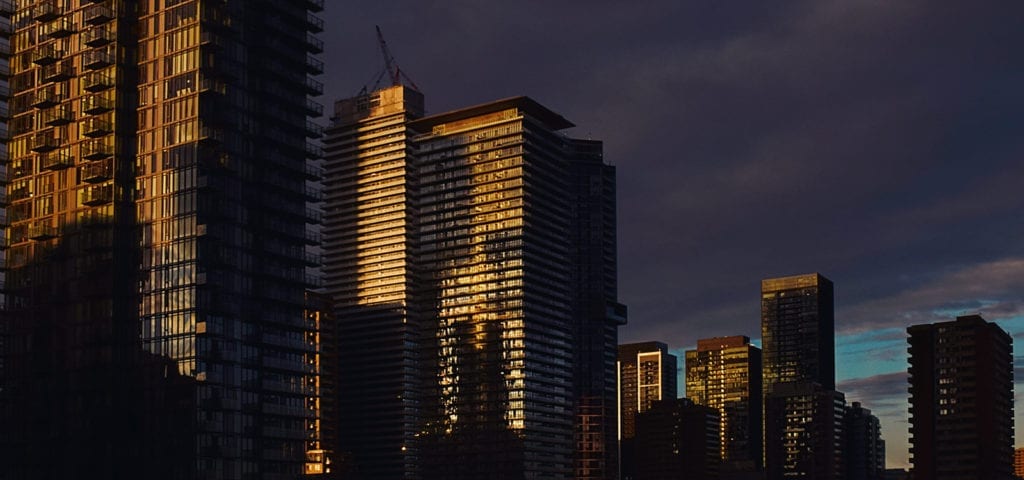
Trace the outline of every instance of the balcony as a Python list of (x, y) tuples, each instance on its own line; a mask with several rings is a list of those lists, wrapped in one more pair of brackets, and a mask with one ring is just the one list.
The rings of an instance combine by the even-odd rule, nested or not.
[(114, 35), (110, 30), (103, 26), (89, 28), (82, 35), (82, 42), (86, 45), (93, 48), (100, 47), (109, 44), (114, 41)]
[(324, 49), (324, 42), (311, 33), (307, 33), (305, 42), (306, 50), (311, 53), (322, 53)]
[(64, 13), (62, 11), (58, 6), (56, 1), (50, 0), (37, 4), (32, 10), (32, 19), (39, 22), (48, 22), (56, 19)]
[(57, 149), (60, 145), (60, 140), (54, 136), (54, 132), (51, 130), (38, 133), (32, 139), (32, 145), (31, 149), (36, 152), (48, 152)]
[(40, 170), (50, 170), (52, 171), (61, 170), (72, 167), (74, 164), (74, 158), (66, 151), (63, 150), (59, 151), (53, 151), (39, 155)]
[(107, 135), (113, 132), (113, 127), (112, 122), (107, 119), (98, 117), (92, 117), (81, 122), (81, 133), (86, 136), (91, 138), (95, 138)]
[(8, 129), (6, 125), (0, 125), (0, 141), (5, 141), (9, 140), (9, 133)]
[(308, 13), (306, 17), (306, 27), (307, 31), (318, 33), (323, 32), (324, 26), (324, 20), (311, 13)]
[(303, 257), (303, 261), (307, 266), (311, 266), (313, 267), (321, 265), (322, 256), (318, 254), (311, 252), (304, 252)]
[(317, 102), (307, 98), (305, 105), (305, 109), (308, 116), (314, 117), (318, 117), (323, 115), (323, 105)]
[(44, 124), (48, 126), (58, 126), (70, 124), (74, 119), (74, 115), (71, 108), (67, 105), (59, 105), (42, 112), (41, 116)]
[(316, 80), (312, 78), (307, 77), (305, 80), (305, 88), (308, 94), (315, 96), (322, 95), (324, 86), (323, 87), (323, 83)]
[(113, 199), (113, 186), (108, 184), (100, 185), (89, 186), (79, 190), (79, 197), (81, 205), (93, 206), (97, 206), (111, 203)]
[(323, 198), (323, 193), (320, 188), (309, 186), (304, 187), (304, 194), (307, 200), (315, 202), (320, 202)]
[(76, 32), (76, 28), (71, 18), (67, 17), (60, 17), (49, 23), (45, 24), (42, 28), (42, 39), (65, 38), (70, 36)]
[(83, 89), (93, 93), (105, 90), (114, 86), (114, 81), (112, 77), (102, 72), (91, 72), (83, 77), (82, 84)]
[(52, 239), (57, 237), (57, 229), (52, 225), (41, 223), (34, 223), (29, 225), (27, 237), (35, 241), (43, 241)]
[(306, 244), (311, 245), (319, 245), (321, 242), (321, 234), (319, 230), (315, 228), (306, 228), (304, 239)]
[(14, 2), (11, 0), (0, 0), (0, 15), (9, 15), (15, 13)]
[(52, 88), (46, 88), (36, 92), (32, 101), (32, 106), (36, 108), (41, 109), (52, 107), (58, 104), (63, 98)]
[(324, 7), (324, 0), (306, 0), (307, 9), (311, 11), (318, 12), (323, 11)]
[(72, 61), (62, 61), (60, 62), (43, 66), (41, 70), (41, 75), (44, 82), (55, 82), (67, 80), (75, 76), (75, 72)]
[(85, 52), (82, 58), (82, 67), (91, 70), (96, 70), (104, 68), (113, 64), (114, 62), (114, 57), (108, 50), (90, 50)]
[(91, 162), (84, 164), (79, 167), (80, 177), (82, 181), (89, 183), (100, 183), (112, 178), (113, 174), (112, 162), (108, 159), (99, 161)]
[(10, 118), (10, 111), (8, 105), (5, 103), (0, 103), (0, 120), (6, 120)]
[(89, 160), (99, 160), (113, 156), (113, 147), (102, 140), (93, 140), (82, 144), (80, 148), (82, 158)]
[(88, 7), (84, 10), (83, 17), (84, 22), (90, 25), (99, 25), (108, 22), (114, 18), (114, 15), (111, 7), (105, 4), (97, 4)]
[(320, 60), (316, 58), (311, 55), (307, 55), (305, 63), (307, 72), (314, 74), (322, 74), (324, 67), (324, 63)]
[(4, 38), (0, 38), (0, 58), (6, 58), (4, 59), (10, 58), (11, 54), (11, 44), (9, 39)]
[(95, 94), (82, 98), (82, 112), (92, 115), (97, 115), (111, 111), (114, 107), (114, 102), (111, 100), (99, 94)]
[(322, 223), (322, 218), (323, 214), (321, 210), (314, 208), (307, 208), (306, 210), (305, 217), (306, 223), (317, 225)]
[(41, 44), (34, 50), (32, 52), (32, 62), (38, 65), (49, 65), (56, 62), (63, 57), (63, 51), (57, 49), (54, 43)]
[(324, 131), (324, 127), (311, 121), (307, 121), (305, 131), (306, 137), (311, 138), (322, 138)]
[(305, 149), (306, 157), (312, 159), (317, 159), (322, 158), (324, 153), (322, 148), (318, 145), (310, 142), (306, 142)]
[(10, 205), (10, 199), (6, 190), (7, 189), (0, 189), (0, 207), (5, 207)]

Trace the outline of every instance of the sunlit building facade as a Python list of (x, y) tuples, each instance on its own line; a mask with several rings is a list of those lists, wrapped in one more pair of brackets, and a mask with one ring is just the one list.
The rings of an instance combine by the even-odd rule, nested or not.
[(385, 472), (410, 478), (609, 478), (617, 472), (613, 416), (615, 400), (614, 357), (618, 325), (625, 321), (625, 308), (616, 303), (614, 169), (603, 162), (600, 142), (569, 139), (558, 133), (573, 124), (527, 97), (518, 97), (422, 118), (423, 96), (408, 87), (394, 86), (338, 102), (326, 143), (325, 278), (343, 327), (342, 367), (352, 383), (351, 418), (342, 424), (343, 437), (350, 431), (354, 462), (362, 471)]
[(421, 347), (420, 307), (415, 296), (422, 295), (415, 264), (418, 240), (417, 223), (418, 203), (409, 122), (423, 115), (423, 94), (404, 86), (396, 86), (338, 101), (325, 140), (325, 209), (323, 233), (325, 293), (331, 297), (338, 317), (341, 340), (339, 359), (341, 370), (341, 450), (352, 454), (353, 467), (368, 478), (415, 478), (417, 470), (416, 437), (422, 428), (419, 397), (422, 366), (418, 363)]
[(11, 21), (0, 26), (11, 42), (3, 74), (7, 121), (4, 156), (4, 233), (5, 300), (0, 385), (4, 429), (1, 461), (18, 478), (126, 477), (249, 479), (293, 478), (303, 473), (306, 455), (317, 436), (318, 327), (304, 316), (304, 291), (317, 282), (305, 269), (319, 262), (305, 250), (318, 241), (311, 204), (320, 198), (311, 161), (321, 154), (315, 140), (321, 130), (307, 119), (321, 114), (321, 107), (308, 98), (322, 90), (318, 82), (321, 20), (312, 13), (323, 8), (323, 0), (222, 2), (193, 0), (139, 1), (44, 0), (0, 3)]
[(997, 324), (985, 321), (980, 315), (967, 315), (952, 321), (912, 326), (908, 328), (910, 428), (911, 479), (948, 480), (966, 478), (981, 478), (999, 480), (1014, 478), (1014, 425), (1013, 360), (1012, 337)]
[(621, 475), (624, 480), (634, 479), (637, 466), (636, 437), (636, 416), (647, 410), (655, 401), (666, 400), (673, 400), (678, 396), (677, 377), (677, 357), (669, 353), (667, 345), (661, 342), (644, 342), (640, 343), (618, 345), (618, 362), (619, 418), (619, 431), (621, 458)]
[(750, 343), (750, 338), (743, 336), (732, 336), (697, 340), (697, 349), (686, 351), (685, 364), (686, 396), (697, 404), (712, 407), (719, 411), (721, 422), (719, 428), (722, 469), (723, 475), (739, 472), (759, 472), (762, 458), (761, 350)]

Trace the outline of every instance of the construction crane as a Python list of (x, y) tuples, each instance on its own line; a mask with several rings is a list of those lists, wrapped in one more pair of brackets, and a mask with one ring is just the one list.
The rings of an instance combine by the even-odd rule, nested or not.
[(402, 71), (395, 61), (395, 60), (389, 49), (380, 27), (375, 25), (379, 45), (385, 64), (385, 70), (379, 74), (374, 84), (373, 90), (377, 90), (385, 74), (387, 74), (392, 86), (397, 86), (402, 85), (403, 78), (408, 86), (414, 90), (419, 91), (418, 87), (412, 79)]

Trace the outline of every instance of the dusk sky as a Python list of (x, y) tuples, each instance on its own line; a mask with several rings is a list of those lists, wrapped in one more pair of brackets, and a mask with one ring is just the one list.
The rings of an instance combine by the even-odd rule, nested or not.
[[(605, 160), (618, 168), (620, 300), (629, 306), (629, 324), (620, 330), (621, 342), (660, 340), (681, 353), (699, 338), (740, 334), (760, 338), (760, 279), (818, 271), (836, 283), (837, 387), (881, 417), (891, 467), (907, 466), (906, 326), (976, 313), (997, 322), (1017, 339), (1017, 394), (1024, 393), (1024, 119), (1024, 2), (844, 1), (528, 1), (512, 2), (459, 0), (394, 2), (352, 0), (326, 3), (324, 106), (371, 86), (383, 66), (374, 31), (379, 24), (401, 68), (424, 92), (429, 112), (438, 112), (517, 95), (528, 95), (579, 125), (566, 133), (605, 141)], [(1017, 422), (1018, 445), (1024, 435), (1024, 424)]]

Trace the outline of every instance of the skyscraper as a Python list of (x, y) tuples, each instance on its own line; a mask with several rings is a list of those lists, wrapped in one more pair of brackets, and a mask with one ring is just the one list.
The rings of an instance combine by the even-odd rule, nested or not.
[(1, 456), (15, 478), (93, 476), (99, 478), (210, 478), (291, 478), (302, 473), (306, 450), (316, 447), (316, 330), (304, 314), (305, 267), (318, 261), (304, 251), (317, 240), (306, 205), (320, 194), (306, 182), (318, 176), (307, 160), (320, 154), (311, 140), (321, 133), (306, 117), (319, 115), (321, 107), (307, 98), (322, 88), (310, 75), (318, 74), (322, 21), (310, 12), (322, 9), (323, 1), (40, 1), (1, 2), (11, 33), (10, 69), (2, 75), (10, 88), (8, 138), (5, 142), (5, 309), (0, 328), (3, 339), (0, 355)]
[(336, 102), (325, 142), (324, 289), (334, 302), (341, 336), (340, 361), (343, 371), (341, 378), (341, 450), (351, 452), (355, 469), (369, 478), (413, 478), (416, 473), (416, 436), (422, 429), (419, 397), (423, 366), (418, 362), (422, 347), (421, 308), (416, 299), (424, 294), (417, 275), (418, 237), (418, 198), (409, 122), (423, 115), (424, 95), (405, 86), (396, 86)]
[(827, 389), (835, 389), (835, 371), (833, 283), (818, 273), (803, 275), (766, 279), (762, 281), (761, 296), (761, 315), (763, 359), (763, 388), (766, 395), (777, 385), (790, 382), (814, 382)]
[(633, 440), (636, 434), (636, 416), (649, 408), (655, 401), (676, 399), (677, 395), (677, 356), (668, 353), (667, 345), (660, 342), (644, 342), (620, 345), (618, 351), (619, 389), (620, 395), (619, 410), (622, 479), (632, 479), (636, 473), (637, 460), (636, 446)]
[(1013, 369), (1012, 338), (996, 324), (988, 322), (978, 315), (960, 316), (954, 321), (908, 327), (910, 390), (911, 477), (915, 480), (940, 480), (966, 478), (980, 478), (1001, 480), (1013, 478), (1014, 443), (1013, 420)]
[(843, 428), (845, 440), (844, 450), (845, 472), (844, 480), (883, 480), (885, 472), (885, 442), (881, 436), (881, 426), (877, 417), (871, 414), (871, 411), (861, 406), (860, 402), (853, 402), (845, 411)]
[(697, 340), (697, 350), (687, 350), (685, 360), (686, 396), (697, 404), (712, 407), (719, 411), (721, 420), (720, 435), (722, 474), (759, 471), (762, 459), (761, 350), (750, 344), (749, 338), (744, 336), (732, 336)]
[(831, 281), (817, 273), (762, 280), (761, 299), (764, 411), (764, 464), (768, 480), (780, 479), (784, 476), (806, 476), (810, 478), (837, 478), (842, 475), (841, 436), (844, 402), (843, 394), (835, 392), (833, 286)]
[[(518, 97), (416, 119), (422, 112), (422, 98), (407, 88), (398, 86), (339, 102), (328, 140), (325, 267), (328, 291), (334, 295), (344, 327), (342, 333), (357, 354), (342, 363), (371, 389), (405, 401), (369, 404), (361, 421), (368, 425), (395, 417), (399, 406), (406, 421), (398, 431), (416, 435), (397, 456), (422, 468), (408, 474), (425, 478), (559, 478), (570, 475), (611, 478), (615, 460), (613, 425), (608, 419), (614, 404), (614, 356), (618, 326), (624, 319), (624, 308), (615, 301), (614, 170), (602, 162), (600, 142), (568, 139), (558, 132), (573, 124), (527, 97)], [(367, 437), (353, 442), (377, 443), (384, 433), (361, 430)], [(388, 373), (399, 367), (402, 381), (392, 383)], [(367, 359), (390, 358), (381, 365)]]

